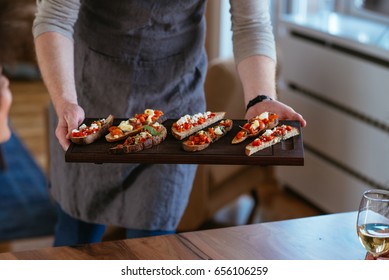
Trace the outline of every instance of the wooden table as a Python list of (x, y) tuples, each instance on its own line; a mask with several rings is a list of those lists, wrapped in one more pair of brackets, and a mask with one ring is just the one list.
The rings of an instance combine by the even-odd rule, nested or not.
[(106, 242), (96, 244), (66, 247), (49, 248), (22, 252), (0, 253), (0, 259), (21, 259), (25, 260), (34, 259), (48, 260), (53, 259), (113, 259), (117, 260), (124, 259), (143, 260), (154, 259), (167, 260), (184, 259), (188, 260), (209, 259), (234, 259), (238, 260), (261, 259), (273, 260), (277, 259), (286, 260), (338, 260), (342, 259), (351, 260), (364, 258), (365, 252), (358, 239), (355, 225), (357, 216), (357, 212), (351, 212), (274, 222), (183, 233), (161, 236)]

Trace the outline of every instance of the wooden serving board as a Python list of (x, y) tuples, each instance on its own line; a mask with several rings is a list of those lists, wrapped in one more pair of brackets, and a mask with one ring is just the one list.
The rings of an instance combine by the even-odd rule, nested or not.
[[(110, 154), (109, 149), (124, 141), (109, 143), (103, 138), (89, 145), (79, 145), (72, 143), (66, 153), (64, 158), (68, 162), (84, 162), (101, 164), (102, 163), (136, 163), (199, 164), (251, 165), (259, 165), (263, 166), (278, 165), (290, 165), (299, 166), (304, 165), (304, 153), (302, 133), (300, 125), (298, 121), (280, 121), (280, 124), (288, 124), (296, 127), (301, 131), (299, 135), (258, 152), (250, 156), (245, 156), (245, 146), (255, 138), (250, 138), (239, 144), (232, 145), (231, 141), (235, 135), (246, 122), (246, 120), (235, 120), (231, 131), (226, 135), (216, 142), (211, 144), (207, 149), (197, 152), (187, 152), (182, 149), (182, 140), (178, 140), (172, 136), (171, 131), (172, 123), (176, 120), (168, 119), (163, 124), (168, 129), (168, 134), (165, 140), (160, 144), (150, 149), (144, 150), (140, 152), (120, 155)], [(116, 119), (113, 125), (117, 125), (124, 119)], [(84, 121), (87, 125), (92, 119), (88, 119)]]

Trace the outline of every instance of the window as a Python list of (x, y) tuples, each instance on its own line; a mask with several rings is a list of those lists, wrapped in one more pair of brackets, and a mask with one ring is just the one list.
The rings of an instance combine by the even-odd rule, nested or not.
[(355, 17), (367, 19), (380, 22), (389, 23), (389, 0), (273, 0), (275, 1), (279, 1), (283, 3), (283, 12), (289, 14), (297, 14), (301, 16), (307, 16), (325, 12), (334, 12)]
[(349, 6), (350, 14), (352, 15), (365, 18), (382, 22), (389, 23), (389, 1), (385, 0), (355, 0), (350, 2), (350, 8)]
[(362, 48), (369, 46), (370, 51), (389, 51), (389, 1), (385, 0), (294, 0), (280, 0), (281, 6), (278, 13), (278, 18), (298, 25), (302, 27), (326, 34), (338, 39), (350, 42), (354, 41)]
[(233, 56), (232, 34), (231, 27), (231, 26), (230, 4), (229, 0), (221, 0), (220, 5), (220, 36), (219, 53), (219, 57), (223, 58), (227, 58)]

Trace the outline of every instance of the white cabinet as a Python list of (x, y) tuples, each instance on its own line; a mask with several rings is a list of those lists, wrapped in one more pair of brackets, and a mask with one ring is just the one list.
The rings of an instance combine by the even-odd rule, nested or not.
[(334, 39), (324, 34), (284, 22), (280, 24), (281, 31), (278, 37), (281, 65), (279, 88), (280, 99), (304, 115), (308, 123), (307, 127), (302, 131), (305, 147), (305, 167), (277, 167), (277, 175), (280, 183), (293, 189), (327, 212), (336, 212), (356, 210), (363, 191), (370, 188), (389, 188), (389, 54), (387, 61), (383, 58), (353, 47), (345, 39), (344, 43), (338, 38)]

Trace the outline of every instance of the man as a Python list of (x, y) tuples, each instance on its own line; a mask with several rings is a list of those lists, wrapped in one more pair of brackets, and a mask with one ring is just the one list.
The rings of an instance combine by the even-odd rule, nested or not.
[[(153, 235), (174, 232), (187, 203), (196, 169), (196, 165), (182, 165), (106, 164), (102, 165), (65, 163), (63, 151), (69, 147), (69, 133), (81, 123), (85, 116), (106, 116), (111, 113), (120, 117), (129, 117), (148, 108), (162, 110), (168, 118), (177, 118), (183, 115), (204, 112), (206, 108), (203, 87), (207, 64), (204, 46), (205, 28), (205, 0), (152, 0), (126, 1), (82, 0), (62, 1), (44, 0), (39, 2), (37, 17), (34, 24), (35, 43), (39, 65), (54, 106), (51, 112), (52, 127), (58, 141), (51, 140), (52, 169), (52, 193), (59, 205), (59, 221), (56, 233), (55, 245), (67, 245), (100, 241), (106, 224), (114, 224), (127, 228), (127, 237)], [(275, 71), (276, 57), (267, 1), (247, 0), (231, 0), (234, 37), (234, 52), (239, 74), (244, 88), (245, 100), (248, 105), (247, 119), (267, 110), (277, 113), (280, 118), (297, 119), (304, 126), (306, 121), (291, 108), (275, 100)]]
[(3, 73), (2, 63), (11, 62), (14, 60), (15, 54), (15, 40), (11, 33), (15, 31), (9, 24), (13, 14), (14, 8), (17, 4), (10, 3), (9, 1), (0, 0), (0, 68), (0, 144), (8, 140), (11, 136), (11, 132), (9, 127), (8, 116), (12, 101), (12, 96), (11, 92), (9, 88), (9, 82), (7, 78)]
[(2, 69), (0, 66), (0, 143), (2, 143), (6, 141), (10, 138), (11, 134), (11, 132), (8, 123), (8, 116), (12, 101), (12, 97), (11, 92), (9, 88), (9, 82), (7, 78), (2, 74)]

